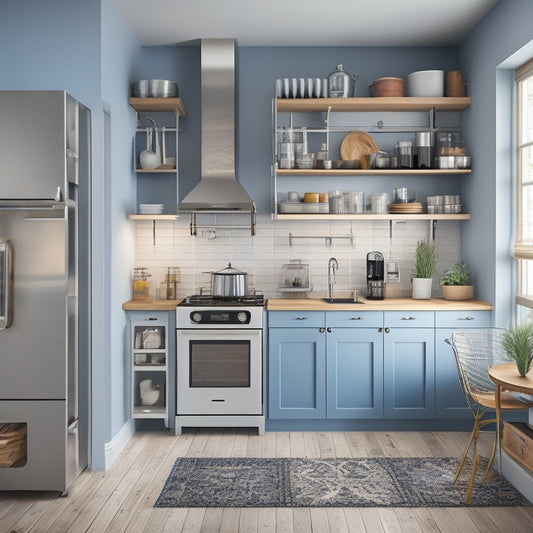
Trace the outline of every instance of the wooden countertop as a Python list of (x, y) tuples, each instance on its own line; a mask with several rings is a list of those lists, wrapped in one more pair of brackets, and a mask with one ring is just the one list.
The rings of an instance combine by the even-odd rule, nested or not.
[(122, 309), (128, 311), (175, 311), (176, 307), (182, 300), (155, 300), (147, 299), (143, 300), (139, 299), (133, 299), (126, 302), (122, 304)]
[(267, 308), (270, 311), (352, 311), (354, 310), (363, 311), (471, 311), (477, 310), (484, 311), (489, 311), (493, 309), (492, 305), (486, 302), (475, 300), (454, 301), (434, 298), (427, 300), (417, 300), (409, 298), (392, 298), (381, 300), (367, 300), (364, 298), (358, 298), (363, 304), (329, 304), (319, 299), (310, 299), (300, 298), (298, 299), (268, 299)]

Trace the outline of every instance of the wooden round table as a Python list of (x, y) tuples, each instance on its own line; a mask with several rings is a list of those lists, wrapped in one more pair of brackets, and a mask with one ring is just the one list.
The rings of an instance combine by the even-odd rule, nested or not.
[[(520, 376), (515, 362), (511, 362), (493, 366), (489, 370), (489, 377), (495, 384), (495, 396), (497, 423), (497, 442), (499, 447), (501, 415), (501, 406), (500, 402), (502, 389), (507, 390), (525, 393), (533, 396), (533, 369), (524, 377)], [(530, 412), (530, 421), (531, 419), (531, 410), (533, 407), (533, 403), (531, 403)]]

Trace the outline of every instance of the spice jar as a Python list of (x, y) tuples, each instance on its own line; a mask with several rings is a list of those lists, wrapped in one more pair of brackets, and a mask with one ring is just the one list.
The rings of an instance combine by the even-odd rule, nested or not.
[(134, 268), (133, 277), (133, 299), (149, 299), (149, 289), (148, 278), (150, 275), (146, 267), (138, 267)]

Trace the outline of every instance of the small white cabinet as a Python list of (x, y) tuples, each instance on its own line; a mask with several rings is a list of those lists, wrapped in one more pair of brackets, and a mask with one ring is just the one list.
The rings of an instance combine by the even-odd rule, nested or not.
[(130, 337), (131, 393), (132, 417), (136, 419), (162, 419), (166, 427), (170, 427), (170, 404), (173, 404), (171, 390), (173, 386), (170, 377), (173, 365), (172, 356), (173, 336), (169, 337), (170, 327), (169, 312), (150, 312), (128, 312)]

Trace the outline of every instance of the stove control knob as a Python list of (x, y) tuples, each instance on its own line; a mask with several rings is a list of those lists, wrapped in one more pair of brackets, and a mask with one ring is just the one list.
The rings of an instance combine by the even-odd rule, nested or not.
[(202, 315), (200, 313), (196, 312), (194, 313), (193, 313), (191, 317), (194, 322), (199, 323), (200, 323), (202, 319)]
[(240, 323), (245, 323), (247, 319), (247, 314), (244, 312), (240, 312), (237, 314), (237, 318)]

